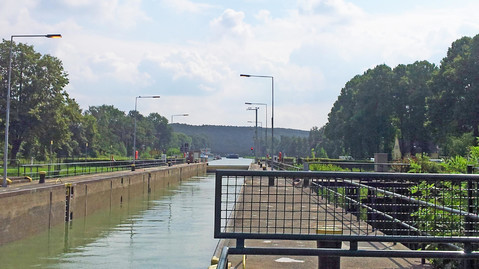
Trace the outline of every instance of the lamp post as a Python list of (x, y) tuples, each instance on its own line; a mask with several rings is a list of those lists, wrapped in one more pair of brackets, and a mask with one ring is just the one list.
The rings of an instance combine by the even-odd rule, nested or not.
[[(260, 153), (261, 155), (261, 151), (262, 145), (261, 140), (258, 139), (257, 145), (256, 147), (260, 149)], [(263, 126), (261, 121), (256, 121), (259, 125), (260, 123), (260, 128), (263, 129)], [(255, 123), (255, 121), (246, 121), (249, 123)], [(265, 142), (266, 144), (266, 141)]]
[(133, 165), (135, 164), (136, 158), (136, 138), (137, 120), (137, 100), (140, 98), (160, 98), (160, 96), (159, 95), (155, 95), (153, 96), (137, 96), (135, 99), (135, 107), (134, 124), (134, 133), (133, 150)]
[(257, 133), (258, 121), (258, 111), (259, 107), (248, 107), (247, 110), (254, 110), (255, 112), (255, 134), (254, 147), (254, 151), (255, 163), (257, 160), (257, 144), (258, 137)]
[(185, 114), (179, 114), (171, 115), (171, 120), (170, 124), (174, 122), (173, 121), (174, 117), (179, 116), (189, 116), (189, 114), (187, 113), (183, 113)]
[[(271, 126), (271, 148), (272, 158), (274, 155), (274, 77), (272, 76), (257, 75), (245, 74), (240, 74), (240, 77), (250, 77), (267, 78), (271, 78), (272, 88), (271, 86), (272, 92), (272, 107)], [(272, 170), (274, 170), (272, 164), (271, 169)]]
[[(266, 145), (265, 151), (265, 155), (267, 155), (267, 133), (268, 125), (267, 127), (268, 117), (268, 113), (267, 104), (265, 103), (247, 102), (244, 103), (247, 105), (264, 105), (265, 107), (266, 116), (265, 123), (265, 147)], [(263, 128), (262, 124), (261, 123), (261, 128)]]
[(10, 106), (11, 84), (11, 71), (12, 57), (13, 39), (16, 38), (42, 37), (49, 38), (62, 38), (61, 34), (27, 34), (25, 35), (12, 35), (10, 42), (9, 58), (8, 73), (8, 81), (6, 101), (6, 109), (5, 132), (4, 151), (3, 170), (3, 180), (2, 187), (7, 187), (7, 176), (8, 156), (9, 122)]

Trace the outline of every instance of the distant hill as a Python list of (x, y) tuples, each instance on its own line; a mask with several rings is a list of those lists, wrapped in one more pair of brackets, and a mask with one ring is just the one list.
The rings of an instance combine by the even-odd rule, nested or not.
[[(209, 147), (212, 153), (224, 155), (230, 153), (236, 153), (242, 155), (250, 155), (250, 149), (254, 143), (255, 127), (249, 127), (227, 126), (205, 125), (200, 126), (174, 123), (171, 125), (174, 131), (183, 133), (187, 135), (204, 135), (209, 139), (210, 143)], [(275, 139), (279, 140), (281, 136), (298, 137), (309, 137), (309, 131), (281, 128), (274, 128), (274, 135)], [(265, 133), (265, 129), (258, 127), (258, 136), (264, 140)], [(271, 128), (267, 129), (268, 135), (267, 140), (269, 144), (271, 140)]]

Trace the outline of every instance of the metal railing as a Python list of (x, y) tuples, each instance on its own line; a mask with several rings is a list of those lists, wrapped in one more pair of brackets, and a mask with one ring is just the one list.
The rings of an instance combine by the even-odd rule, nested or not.
[(337, 166), (343, 169), (348, 169), (352, 172), (354, 170), (361, 172), (375, 171), (377, 167), (381, 167), (382, 171), (403, 172), (407, 172), (410, 167), (410, 163), (384, 163), (366, 162), (362, 162), (340, 161), (341, 162), (335, 161), (322, 161), (318, 162), (304, 162), (310, 165), (318, 164), (321, 165), (332, 165)]
[[(340, 256), (469, 259), (479, 259), (479, 252), (473, 251), (479, 243), (479, 218), (478, 214), (479, 196), (478, 186), (479, 175), (380, 173), (258, 171), (218, 170), (216, 174), (215, 221), (215, 238), (229, 238), (236, 239), (236, 247), (229, 247), (229, 254)], [(285, 249), (281, 248), (246, 248), (244, 242), (250, 239), (273, 239), (329, 241), (350, 241), (349, 249), (340, 249), (334, 250), (322, 248)], [(404, 250), (378, 250), (360, 249), (357, 242), (393, 242), (406, 244), (412, 249)], [(415, 250), (430, 244), (435, 244), (446, 247), (442, 250)], [(342, 232), (318, 234), (318, 230), (332, 229)]]
[[(130, 170), (133, 163), (130, 159), (124, 161), (120, 161), (78, 162), (53, 163), (41, 164), (35, 164), (21, 165), (19, 169), (18, 175), (23, 177), (27, 176), (33, 179), (39, 179), (39, 172), (43, 171), (46, 172), (46, 178), (55, 178), (99, 173), (110, 172), (125, 170)], [(143, 168), (161, 166), (165, 166), (171, 164), (185, 163), (185, 159), (169, 159), (167, 160), (136, 160), (135, 165), (136, 168)]]

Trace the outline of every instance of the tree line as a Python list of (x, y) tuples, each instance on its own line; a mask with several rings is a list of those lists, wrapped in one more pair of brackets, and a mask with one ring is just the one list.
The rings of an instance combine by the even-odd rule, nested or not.
[[(83, 156), (108, 158), (112, 155), (122, 157), (133, 155), (134, 120), (137, 120), (136, 136), (137, 146), (141, 158), (157, 157), (162, 153), (179, 154), (181, 145), (185, 143), (192, 145), (202, 143), (201, 139), (173, 132), (166, 118), (156, 113), (151, 113), (146, 117), (135, 111), (126, 113), (110, 105), (92, 106), (86, 111), (82, 111), (77, 102), (69, 96), (65, 89), (68, 82), (68, 75), (59, 59), (49, 55), (42, 55), (34, 50), (33, 46), (20, 43), (12, 43), (12, 50), (10, 126), (9, 131), (9, 154), (8, 159), (15, 159), (20, 158), (42, 160)], [(0, 44), (0, 112), (0, 119), (3, 126), (2, 135), (5, 129), (6, 96), (8, 83), (8, 65), (10, 46), (10, 41), (3, 40)]]
[(331, 157), (342, 155), (350, 155), (356, 158), (370, 158), (377, 152), (391, 153), (397, 137), (403, 154), (436, 153), (442, 156), (464, 156), (470, 146), (477, 145), (479, 118), (479, 34), (474, 37), (464, 37), (454, 41), (448, 50), (439, 67), (426, 61), (417, 61), (412, 64), (401, 64), (393, 68), (383, 64), (370, 69), (348, 81), (341, 91), (328, 116), (328, 123), (321, 128), (313, 128), (310, 132), (310, 145), (318, 152), (324, 152)]

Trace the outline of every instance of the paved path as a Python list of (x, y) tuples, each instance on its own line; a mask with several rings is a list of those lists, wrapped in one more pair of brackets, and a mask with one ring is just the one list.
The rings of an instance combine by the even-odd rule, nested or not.
[[(284, 188), (280, 185), (276, 188), (268, 188), (257, 179), (245, 179), (241, 201), (236, 204), (239, 209), (229, 229), (241, 229), (248, 232), (275, 233), (274, 227), (281, 227), (279, 233), (308, 234), (315, 233), (316, 225), (319, 222), (338, 224), (338, 212), (332, 213), (334, 209), (323, 201), (311, 202), (306, 203), (301, 199), (296, 198), (300, 188)], [(248, 255), (246, 259), (245, 268), (318, 268), (318, 257), (304, 256), (268, 256)], [(421, 259), (411, 259), (397, 258), (341, 257), (341, 268), (432, 268), (429, 264), (421, 265)], [(316, 241), (271, 240), (245, 240), (245, 247), (316, 248)], [(366, 223), (356, 221), (356, 217), (342, 216), (340, 221), (346, 234), (358, 234), (379, 233)], [(370, 249), (379, 250), (407, 250), (405, 246), (401, 244), (374, 242), (359, 242), (358, 248), (364, 250)], [(229, 260), (235, 268), (243, 268), (243, 255), (230, 255)], [(289, 217), (275, 216), (273, 221), (266, 212), (276, 211), (277, 207)], [(235, 240), (225, 240), (219, 243), (221, 250), (223, 246), (235, 246)], [(342, 242), (342, 249), (349, 249), (349, 242)], [(319, 214), (309, 215), (306, 219), (304, 215), (313, 212)], [(256, 164), (251, 168), (259, 170)], [(271, 194), (270, 190), (277, 190)], [(278, 181), (278, 185), (283, 184)]]

